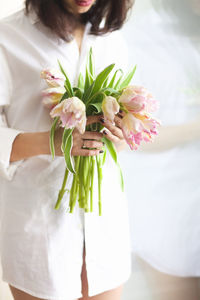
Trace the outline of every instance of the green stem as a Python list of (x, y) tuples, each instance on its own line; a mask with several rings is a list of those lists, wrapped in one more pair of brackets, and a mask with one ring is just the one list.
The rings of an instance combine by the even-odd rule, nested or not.
[(78, 192), (79, 187), (78, 186), (79, 182), (78, 179), (78, 175), (77, 175), (79, 167), (80, 160), (80, 156), (74, 158), (75, 162), (75, 170), (76, 172), (74, 176), (73, 177), (73, 181), (71, 190), (70, 195), (70, 213), (73, 213), (74, 208), (76, 203)]
[(86, 185), (87, 187), (87, 183), (88, 167), (89, 169), (88, 162), (88, 157), (83, 157), (82, 175), (83, 182), (82, 186), (82, 190), (84, 194), (83, 202), (83, 206), (86, 212), (87, 202), (87, 190)]
[(92, 156), (91, 161), (91, 179), (90, 194), (90, 212), (94, 211), (93, 210), (93, 194), (94, 180), (95, 164), (95, 157)]
[(69, 200), (70, 213), (73, 213), (73, 209), (72, 208), (74, 201), (74, 196), (75, 182), (75, 175), (73, 175), (73, 180), (70, 192), (70, 202)]
[(83, 183), (82, 182), (82, 168), (83, 162), (83, 158), (81, 155), (80, 159), (79, 168), (79, 172), (77, 173), (79, 180), (79, 199), (78, 197), (79, 207), (82, 208), (83, 208), (82, 201), (83, 197), (82, 188)]
[(75, 194), (76, 198), (77, 198), (79, 190), (79, 184), (80, 186), (78, 173), (80, 162), (80, 157), (79, 155), (76, 159), (76, 187)]
[(98, 176), (98, 200), (99, 212), (99, 216), (102, 216), (102, 196), (101, 198), (102, 194), (101, 196), (102, 180), (102, 167), (101, 158), (99, 154), (97, 157), (96, 155), (96, 161)]
[(84, 184), (84, 157), (82, 156), (80, 160), (79, 171), (78, 175), (79, 177), (79, 185), (80, 183), (79, 188), (79, 207), (84, 209), (84, 201), (85, 197)]
[(87, 178), (85, 188), (86, 199), (84, 200), (86, 200), (85, 203), (85, 212), (89, 212), (89, 193), (90, 189), (91, 173), (90, 165), (91, 161), (91, 157), (86, 157), (87, 161), (87, 170), (86, 168), (87, 176), (86, 174)]
[(66, 167), (64, 178), (61, 189), (60, 189), (57, 201), (55, 207), (55, 209), (59, 209), (62, 199), (66, 191), (66, 189), (65, 189), (68, 177), (69, 172), (67, 168)]

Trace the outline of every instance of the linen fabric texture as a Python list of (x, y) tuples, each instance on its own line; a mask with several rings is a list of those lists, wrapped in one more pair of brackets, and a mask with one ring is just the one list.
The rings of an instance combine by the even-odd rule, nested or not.
[[(40, 71), (48, 67), (57, 68), (59, 59), (72, 82), (76, 83), (80, 70), (84, 71), (88, 50), (93, 47), (97, 73), (109, 64), (114, 63), (123, 68), (127, 66), (127, 49), (119, 32), (115, 32), (102, 37), (97, 37), (89, 34), (90, 24), (87, 24), (80, 53), (75, 39), (70, 44), (60, 40), (54, 36), (36, 19), (34, 15), (26, 16), (22, 10), (0, 22), (0, 59), (2, 67), (0, 71), (0, 100), (1, 114), (0, 137), (1, 144), (0, 151), (0, 168), (1, 172), (0, 189), (1, 221), (1, 259), (3, 272), (2, 279), (15, 287), (36, 297), (53, 300), (60, 300), (73, 299), (82, 297), (81, 274), (83, 259), (83, 247), (85, 242), (86, 256), (86, 263), (89, 291), (89, 297), (117, 287), (126, 281), (131, 273), (131, 253), (127, 201), (120, 187), (120, 181), (116, 167), (108, 155), (104, 170), (102, 193), (103, 216), (99, 217), (98, 212), (98, 192), (94, 193), (94, 213), (86, 213), (76, 205), (74, 213), (70, 214), (67, 210), (69, 198), (66, 193), (59, 210), (54, 209), (57, 197), (64, 175), (65, 165), (63, 157), (56, 157), (53, 162), (50, 155), (40, 155), (14, 163), (9, 163), (12, 144), (16, 136), (22, 132), (35, 132), (48, 131), (52, 123), (48, 109), (44, 108), (41, 102), (41, 91), (47, 87), (44, 81), (40, 79)], [(95, 174), (95, 189), (97, 192), (97, 174)], [(73, 178), (69, 177), (69, 184)]]

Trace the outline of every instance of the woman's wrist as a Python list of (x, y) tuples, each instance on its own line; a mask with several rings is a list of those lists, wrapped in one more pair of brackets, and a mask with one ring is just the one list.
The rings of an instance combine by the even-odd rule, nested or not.
[(24, 159), (31, 157), (40, 155), (45, 154), (49, 155), (50, 154), (49, 143), (49, 132), (37, 132), (35, 133), (22, 133), (17, 136), (14, 141), (11, 153), (10, 160), (12, 162)]
[[(34, 152), (35, 150), (36, 155), (50, 155), (49, 137), (49, 132), (38, 132), (40, 133), (36, 133), (36, 142)], [(33, 146), (34, 148), (34, 145)]]

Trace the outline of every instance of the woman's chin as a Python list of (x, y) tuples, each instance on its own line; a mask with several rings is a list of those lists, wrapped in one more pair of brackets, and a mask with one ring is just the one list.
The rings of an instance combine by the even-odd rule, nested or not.
[(79, 7), (78, 9), (77, 7), (76, 13), (81, 14), (87, 13), (90, 9), (92, 7), (88, 8)]
[(94, 3), (96, 1), (92, 0), (74, 0), (74, 9), (76, 13), (81, 14), (88, 12)]

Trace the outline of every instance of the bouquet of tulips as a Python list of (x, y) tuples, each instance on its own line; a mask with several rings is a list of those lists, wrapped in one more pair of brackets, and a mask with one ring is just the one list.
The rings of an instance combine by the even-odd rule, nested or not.
[(121, 126), (124, 138), (132, 150), (136, 150), (142, 141), (151, 142), (154, 135), (158, 134), (157, 128), (161, 123), (150, 115), (157, 109), (157, 102), (149, 92), (145, 88), (136, 86), (129, 86), (137, 67), (132, 68), (128, 73), (124, 75), (121, 69), (113, 71), (115, 65), (111, 64), (96, 76), (95, 71), (92, 49), (90, 49), (87, 62), (85, 76), (80, 74), (77, 86), (73, 87), (72, 86), (65, 71), (59, 61), (60, 70), (45, 70), (41, 72), (41, 77), (46, 80), (49, 87), (43, 93), (43, 104), (51, 109), (50, 116), (54, 119), (50, 133), (50, 146), (52, 157), (55, 157), (54, 139), (56, 127), (60, 126), (64, 127), (61, 148), (65, 159), (66, 169), (62, 186), (59, 193), (55, 209), (59, 208), (64, 195), (67, 191), (66, 186), (69, 173), (73, 173), (73, 181), (70, 189), (69, 206), (70, 213), (72, 213), (78, 200), (79, 208), (83, 208), (87, 212), (93, 212), (93, 191), (95, 168), (97, 168), (98, 182), (98, 199), (99, 215), (102, 214), (101, 190), (103, 174), (103, 166), (105, 162), (107, 150), (119, 168), (122, 190), (124, 185), (122, 173), (117, 158), (117, 154), (114, 144), (107, 138), (103, 136), (104, 147), (104, 151), (96, 156), (72, 156), (71, 151), (73, 144), (73, 138), (72, 134), (75, 127), (82, 135), (86, 130), (102, 132), (104, 126), (98, 123), (86, 126), (87, 116), (103, 114), (105, 119), (113, 123), (115, 116), (119, 111), (123, 111), (123, 117), (121, 121)]

